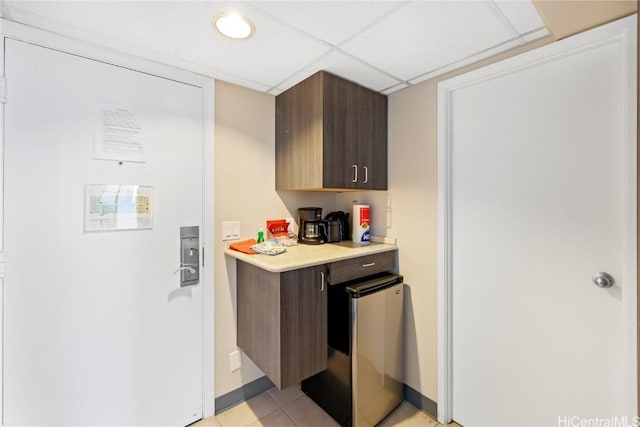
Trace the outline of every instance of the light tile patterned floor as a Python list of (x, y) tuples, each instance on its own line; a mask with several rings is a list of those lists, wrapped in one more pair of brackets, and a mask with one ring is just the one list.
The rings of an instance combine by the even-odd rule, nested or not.
[[(192, 427), (324, 427), (340, 427), (335, 421), (301, 391), (299, 385), (281, 391), (274, 387), (259, 395), (225, 411), (213, 417), (195, 423)], [(443, 426), (429, 416), (406, 402), (402, 402), (391, 414), (380, 423), (379, 427), (401, 426), (406, 427), (412, 426), (419, 427), (425, 426), (434, 427)], [(451, 423), (449, 427), (459, 427), (456, 423)]]

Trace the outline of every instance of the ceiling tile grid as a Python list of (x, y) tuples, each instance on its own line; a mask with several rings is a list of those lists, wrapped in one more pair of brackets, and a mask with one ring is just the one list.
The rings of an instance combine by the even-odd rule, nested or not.
[[(0, 0), (3, 18), (62, 34), (98, 45), (160, 62), (276, 95), (319, 70), (326, 70), (380, 92), (387, 94), (549, 34), (530, 0), (510, 1), (312, 1), (165, 1), (159, 0), (137, 1), (38, 1)], [(243, 41), (227, 39), (212, 28), (214, 16), (227, 11), (238, 11), (253, 20), (256, 30), (252, 37)]]
[(362, 85), (377, 91), (381, 91), (401, 83), (401, 81), (390, 76), (338, 50), (334, 50), (329, 53), (291, 76), (269, 92), (276, 94), (298, 83), (319, 70), (324, 70), (349, 80), (355, 81)]
[(371, 24), (383, 18), (397, 8), (404, 6), (405, 2), (381, 1), (253, 1), (251, 5), (269, 15), (281, 21), (286, 22), (297, 28), (302, 32), (307, 33), (334, 46), (338, 46), (346, 40)]
[(461, 58), (451, 63), (447, 64), (415, 77), (408, 82), (408, 84), (415, 85), (427, 80), (431, 79), (446, 73), (463, 67), (470, 64), (500, 53), (512, 48), (520, 46), (523, 42), (519, 39), (514, 39), (508, 40), (498, 45), (491, 47), (467, 57)]

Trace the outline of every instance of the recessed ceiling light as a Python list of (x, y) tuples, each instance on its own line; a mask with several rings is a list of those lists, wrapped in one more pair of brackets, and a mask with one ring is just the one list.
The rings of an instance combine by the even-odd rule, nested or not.
[(252, 22), (247, 18), (236, 13), (224, 13), (216, 16), (214, 19), (214, 26), (222, 35), (234, 39), (246, 39), (252, 36), (255, 31), (255, 28)]

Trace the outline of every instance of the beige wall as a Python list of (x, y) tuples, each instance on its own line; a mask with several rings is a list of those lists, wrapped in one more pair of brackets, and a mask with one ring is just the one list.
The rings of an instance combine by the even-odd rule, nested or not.
[[(386, 235), (397, 237), (399, 248), (399, 266), (409, 289), (406, 301), (406, 383), (432, 400), (437, 401), (437, 282), (436, 262), (437, 257), (437, 85), (440, 81), (471, 70), (555, 41), (555, 37), (551, 36), (522, 48), (516, 49), (394, 93), (389, 96), (389, 206), (372, 206), (372, 210), (390, 209), (392, 220)], [(553, 34), (564, 37), (632, 13), (635, 8), (629, 6), (629, 2), (607, 1), (571, 2), (559, 2), (543, 1), (536, 4), (539, 9), (541, 4), (550, 20), (547, 25)], [(573, 9), (580, 18), (579, 25), (571, 19)]]
[(557, 40), (561, 39), (566, 37), (586, 30), (598, 25), (606, 23), (631, 14), (636, 12), (637, 8), (637, 0), (609, 0), (605, 1), (583, 0), (564, 0), (562, 1), (534, 0), (533, 3), (546, 26)]
[(243, 239), (255, 237), (258, 228), (265, 228), (266, 219), (295, 217), (295, 210), (301, 206), (320, 206), (327, 212), (335, 209), (335, 195), (328, 193), (280, 193), (275, 192), (275, 96), (223, 82), (217, 80), (215, 88), (215, 230), (215, 242), (215, 397), (220, 396), (262, 376), (262, 372), (246, 357), (242, 357), (243, 368), (234, 372), (229, 371), (229, 353), (236, 350), (236, 295), (235, 262), (224, 255), (225, 242), (220, 240), (221, 222), (237, 220), (241, 222), (241, 235)]
[(436, 264), (437, 260), (437, 167), (436, 144), (437, 138), (436, 111), (437, 88), (435, 83), (428, 82), (389, 97), (389, 190), (392, 202), (392, 220), (389, 235), (397, 237), (399, 248), (399, 268), (407, 283), (405, 302), (405, 383), (436, 402), (437, 396), (437, 322)]

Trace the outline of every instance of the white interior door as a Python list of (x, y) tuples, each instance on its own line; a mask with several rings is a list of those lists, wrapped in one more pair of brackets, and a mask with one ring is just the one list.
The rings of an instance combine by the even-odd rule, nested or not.
[[(4, 424), (14, 425), (185, 425), (202, 417), (202, 285), (181, 288), (174, 272), (179, 263), (179, 226), (199, 226), (202, 238), (203, 204), (203, 101), (201, 88), (29, 44), (7, 39), (5, 51), (5, 71), (8, 93), (5, 117), (4, 187), (6, 272), (4, 291)], [(152, 186), (152, 229), (85, 232), (85, 187), (88, 183)], [(144, 163), (94, 159), (95, 130), (106, 123), (102, 113), (116, 108), (134, 117), (119, 121), (120, 138), (124, 127), (132, 125), (130, 141), (144, 145)], [(124, 149), (118, 155), (127, 156)]]
[[(449, 247), (448, 270), (452, 300), (452, 418), (466, 426), (548, 426), (625, 416), (629, 425), (635, 412), (635, 315), (636, 305), (635, 238), (635, 108), (636, 17), (552, 45), (442, 84), (441, 88), (445, 154), (449, 196)], [(593, 285), (592, 274), (605, 271), (615, 277), (615, 284), (606, 290)]]

